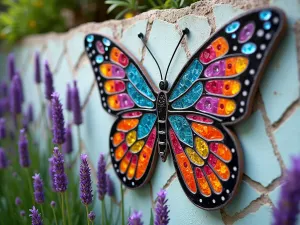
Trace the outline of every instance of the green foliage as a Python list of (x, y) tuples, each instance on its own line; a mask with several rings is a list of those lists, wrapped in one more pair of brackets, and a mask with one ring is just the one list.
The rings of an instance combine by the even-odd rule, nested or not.
[(66, 30), (65, 24), (60, 12), (62, 8), (65, 4), (64, 1), (56, 0), (20, 0), (16, 1), (12, 0), (3, 0), (2, 4), (7, 7), (7, 11), (0, 13), (0, 37), (9, 43), (13, 43), (27, 35), (39, 33), (44, 33), (49, 31), (60, 32)]
[(180, 8), (188, 6), (199, 0), (139, 0), (106, 0), (105, 3), (109, 5), (110, 5), (107, 12), (110, 13), (116, 9), (120, 10), (116, 16), (117, 20), (118, 19), (124, 16), (129, 17), (142, 12), (152, 9), (161, 9)]

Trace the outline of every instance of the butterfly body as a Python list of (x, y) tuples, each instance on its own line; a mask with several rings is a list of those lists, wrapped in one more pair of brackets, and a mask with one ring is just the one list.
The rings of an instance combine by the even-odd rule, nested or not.
[[(112, 127), (110, 135), (110, 150), (111, 162), (116, 173), (123, 185), (133, 189), (141, 187), (149, 181), (154, 171), (158, 156), (165, 162), (170, 151), (179, 182), (183, 190), (192, 203), (205, 210), (214, 210), (225, 206), (233, 197), (242, 178), (243, 170), (243, 155), (237, 136), (227, 127), (246, 118), (251, 113), (251, 107), (258, 84), (274, 49), (283, 35), (286, 25), (285, 14), (278, 8), (264, 8), (248, 12), (230, 21), (214, 34), (192, 56), (179, 74), (173, 85), (169, 89), (167, 80), (163, 78), (159, 85), (159, 89), (153, 85), (148, 74), (141, 64), (121, 45), (101, 35), (93, 34), (88, 35), (85, 40), (85, 46), (95, 74), (103, 108), (109, 113), (116, 116), (116, 120)], [(194, 35), (191, 30), (189, 35)]]

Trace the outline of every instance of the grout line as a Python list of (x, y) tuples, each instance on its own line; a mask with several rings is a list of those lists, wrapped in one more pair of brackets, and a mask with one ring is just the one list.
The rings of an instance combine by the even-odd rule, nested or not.
[(170, 185), (177, 177), (177, 173), (175, 171), (167, 181), (166, 183), (163, 187), (163, 189), (167, 189)]
[(94, 81), (89, 90), (87, 96), (86, 94), (86, 98), (85, 98), (81, 107), (81, 111), (85, 110), (86, 107), (88, 103), (90, 97), (93, 91), (95, 86), (96, 86), (96, 81)]

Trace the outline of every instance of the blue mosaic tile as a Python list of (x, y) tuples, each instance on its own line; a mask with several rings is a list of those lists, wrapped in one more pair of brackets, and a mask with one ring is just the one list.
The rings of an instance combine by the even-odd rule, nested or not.
[(151, 90), (140, 73), (137, 69), (133, 64), (130, 64), (126, 69), (127, 76), (130, 81), (138, 90), (140, 92), (150, 98), (150, 99), (154, 101), (156, 100)]
[(183, 94), (186, 90), (191, 87), (195, 80), (196, 81), (198, 79), (203, 69), (203, 67), (201, 63), (197, 60), (194, 60), (182, 77), (172, 92), (170, 97), (170, 101), (171, 101)]
[(200, 97), (202, 95), (203, 89), (203, 84), (200, 82), (199, 82), (193, 86), (190, 90), (181, 97), (172, 103), (172, 107), (175, 109), (185, 109), (189, 107), (193, 106)]
[(140, 93), (138, 92), (134, 86), (130, 83), (128, 83), (127, 86), (127, 90), (129, 95), (136, 104), (141, 107), (152, 108), (154, 107), (154, 103), (145, 97)]
[(185, 118), (183, 116), (171, 115), (170, 117), (169, 115), (169, 120), (173, 129), (180, 140), (181, 141), (193, 148), (193, 138), (192, 131), (189, 124)]
[(138, 139), (144, 138), (144, 137), (148, 135), (152, 129), (153, 126), (156, 120), (157, 116), (156, 114), (150, 113), (148, 114), (144, 114), (140, 121), (139, 125), (138, 126), (138, 132), (137, 130), (138, 135)]
[(266, 225), (271, 224), (272, 220), (272, 211), (271, 207), (267, 206), (263, 205), (265, 206), (261, 206), (258, 211), (249, 214), (243, 218), (232, 224), (237, 225), (250, 225), (257, 224)]
[(233, 22), (226, 27), (225, 29), (226, 33), (232, 33), (236, 31), (237, 31), (240, 26), (240, 23), (238, 21), (234, 21), (236, 22)]
[(255, 52), (257, 47), (256, 46), (254, 43), (247, 43), (243, 45), (241, 51), (243, 52), (241, 53), (247, 54), (251, 54)]
[(263, 12), (262, 10), (259, 14), (260, 21), (261, 20), (266, 21), (270, 19), (272, 15), (272, 12), (269, 10), (264, 10)]

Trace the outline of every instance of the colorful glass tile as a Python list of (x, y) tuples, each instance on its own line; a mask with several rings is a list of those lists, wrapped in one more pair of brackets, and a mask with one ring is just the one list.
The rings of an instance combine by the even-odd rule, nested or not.
[(92, 42), (94, 41), (94, 36), (92, 35), (88, 35), (86, 38), (87, 42), (91, 43)]
[(125, 173), (126, 173), (128, 167), (131, 160), (133, 154), (129, 151), (128, 151), (125, 156), (121, 161), (120, 166), (119, 164), (120, 168), (120, 172), (124, 174)]
[(109, 46), (111, 45), (111, 41), (109, 39), (105, 38), (103, 38), (102, 41), (104, 45)]
[(194, 82), (198, 79), (203, 69), (203, 65), (197, 60), (194, 60), (188, 68), (184, 73), (184, 74), (179, 81), (172, 92), (170, 96), (169, 101), (173, 101), (173, 100), (181, 95), (191, 87)]
[(225, 116), (229, 116), (234, 113), (234, 112), (236, 108), (236, 104), (233, 100), (220, 98), (216, 97), (210, 97), (204, 96), (206, 97), (202, 97), (195, 106), (197, 110), (205, 112), (216, 115)]
[(153, 150), (156, 138), (156, 127), (154, 127), (149, 136), (146, 143), (143, 148), (139, 155), (137, 169), (135, 177), (137, 180), (141, 178), (144, 174), (145, 173), (149, 163)]
[(202, 166), (204, 165), (204, 161), (203, 160), (192, 148), (187, 147), (186, 146), (185, 151), (188, 157), (192, 163), (198, 166)]
[(246, 24), (241, 30), (239, 34), (239, 35), (238, 39), (240, 43), (244, 43), (250, 39), (253, 35), (255, 31), (255, 23), (253, 22)]
[(202, 95), (203, 87), (202, 83), (199, 81), (187, 92), (181, 97), (173, 102), (171, 106), (175, 109), (185, 109), (190, 107), (194, 105), (195, 103), (200, 97)]
[(202, 139), (198, 137), (196, 137), (195, 140), (195, 148), (198, 154), (204, 159), (206, 159), (207, 158), (209, 153), (209, 149), (207, 143)]
[(269, 10), (264, 10), (260, 12), (259, 15), (260, 20), (266, 21), (270, 19), (272, 15), (272, 12)]
[(127, 151), (128, 149), (128, 147), (126, 143), (121, 144), (117, 149), (116, 147), (115, 154), (115, 159), (116, 161), (120, 161), (123, 157)]
[(95, 61), (99, 64), (103, 62), (104, 61), (104, 57), (101, 55), (97, 55), (95, 59)]
[(237, 31), (240, 26), (240, 23), (237, 21), (233, 22), (231, 24), (227, 25), (226, 29), (225, 27), (225, 32), (228, 33), (232, 33), (236, 31)]
[(228, 52), (229, 48), (229, 46), (227, 40), (223, 37), (219, 37), (213, 41), (204, 51), (200, 53), (200, 62), (205, 63), (205, 64), (211, 62), (211, 61), (224, 55)]
[(176, 115), (172, 115), (168, 117), (171, 125), (179, 139), (179, 140), (183, 142), (187, 145), (191, 147), (193, 147), (193, 136), (192, 131), (189, 124), (186, 119), (182, 116)]
[(266, 21), (263, 25), (264, 29), (266, 30), (270, 30), (272, 25), (271, 24), (269, 21), (267, 23)]
[(120, 110), (132, 108), (134, 105), (134, 103), (128, 95), (124, 93), (120, 94), (114, 95), (111, 96), (108, 96), (107, 100), (109, 108), (113, 110)]
[(255, 44), (251, 42), (247, 43), (245, 43), (242, 47), (241, 52), (242, 50), (242, 53), (249, 55), (249, 54), (253, 54), (256, 50), (257, 49), (256, 44)]
[(224, 161), (226, 162), (230, 162), (232, 158), (232, 156), (231, 152), (227, 146), (221, 143), (210, 143), (209, 147), (212, 152), (214, 153), (220, 158)]
[(183, 149), (179, 141), (176, 136), (175, 131), (174, 133), (173, 129), (170, 129), (169, 132), (169, 136), (171, 141), (172, 149), (173, 149), (175, 154), (179, 154), (183, 152)]
[(129, 95), (137, 105), (141, 107), (152, 108), (154, 107), (154, 103), (150, 100), (144, 96), (139, 92), (137, 90), (131, 83), (127, 83), (127, 90)]
[(134, 177), (137, 165), (138, 156), (137, 155), (133, 155), (132, 158), (130, 165), (127, 172), (127, 178), (130, 180)]
[(202, 195), (207, 196), (205, 197), (209, 197), (211, 194), (211, 190), (209, 185), (201, 169), (197, 167), (196, 166), (195, 171), (196, 177), (198, 184), (199, 189)]
[(134, 130), (133, 130), (129, 132), (126, 137), (126, 142), (129, 148), (136, 140), (137, 136), (137, 132)]
[(157, 118), (157, 115), (153, 113), (148, 113), (143, 115), (138, 126), (138, 139), (139, 139), (143, 138), (149, 134)]
[(245, 71), (249, 63), (249, 62), (248, 58), (244, 57), (230, 57), (225, 59), (214, 62), (205, 69), (204, 74), (205, 77), (217, 77), (232, 76), (237, 75)]
[(110, 60), (122, 66), (122, 67), (126, 67), (128, 65), (129, 61), (128, 57), (121, 51), (118, 48), (114, 47), (113, 47), (110, 53)]
[(123, 92), (125, 89), (125, 83), (123, 81), (119, 80), (107, 80), (104, 85), (104, 89), (107, 94), (113, 94)]
[(241, 85), (239, 81), (235, 80), (211, 80), (213, 81), (208, 81), (205, 85), (205, 89), (208, 93), (225, 96), (232, 97), (239, 93), (241, 89)]
[(132, 112), (129, 112), (122, 115), (123, 118), (137, 118), (141, 116), (142, 114), (142, 112), (136, 111)]
[(220, 181), (208, 165), (204, 166), (204, 171), (209, 182), (213, 190), (216, 194), (220, 194), (221, 193), (223, 189), (222, 185)]
[(202, 116), (194, 114), (189, 114), (188, 116), (187, 114), (187, 119), (194, 121), (208, 124), (212, 124), (213, 122), (213, 120), (209, 118)]
[(115, 148), (117, 146), (124, 141), (125, 137), (125, 133), (121, 132), (117, 132), (113, 135), (112, 142)]
[(212, 167), (219, 177), (221, 179), (225, 181), (227, 181), (228, 180), (230, 176), (230, 172), (226, 164), (221, 161), (215, 156), (211, 154), (210, 153), (208, 160), (209, 165)]
[(104, 54), (105, 52), (104, 46), (103, 45), (101, 41), (97, 41), (96, 43), (96, 47), (97, 51), (101, 54)]
[(121, 131), (125, 131), (126, 132), (133, 129), (138, 125), (139, 121), (139, 119), (123, 119), (118, 123), (117, 128), (117, 130)]
[[(193, 122), (191, 126), (194, 132), (198, 134), (199, 136), (204, 138), (207, 140), (223, 140), (224, 138), (222, 132), (215, 127), (211, 125), (205, 125)], [(196, 146), (197, 148), (197, 145)]]
[(125, 78), (125, 72), (120, 66), (109, 63), (103, 63), (105, 64), (101, 64), (100, 68), (100, 72), (103, 77), (106, 78)]
[(127, 76), (130, 81), (141, 93), (145, 95), (152, 100), (155, 101), (156, 99), (151, 90), (142, 76), (136, 67), (132, 64), (131, 64), (126, 68)]
[(132, 153), (136, 153), (140, 152), (140, 151), (144, 145), (146, 143), (142, 140), (138, 141), (135, 143), (134, 144), (130, 149)]

